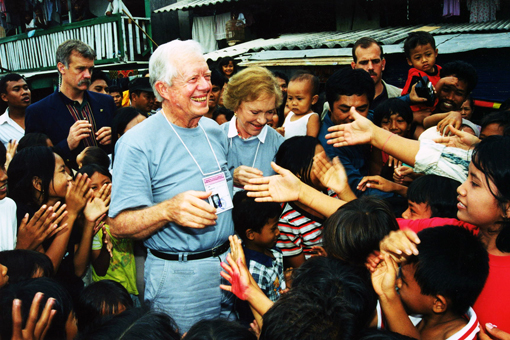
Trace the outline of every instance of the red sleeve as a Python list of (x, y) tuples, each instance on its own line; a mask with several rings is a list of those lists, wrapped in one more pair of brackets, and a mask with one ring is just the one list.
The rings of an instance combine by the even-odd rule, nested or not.
[(402, 91), (401, 95), (405, 95), (409, 93), (410, 92), (411, 82), (414, 76), (417, 76), (422, 77), (427, 74), (422, 72), (415, 68), (411, 68), (408, 72), (407, 80), (405, 85)]
[(478, 227), (462, 221), (452, 218), (447, 218), (433, 217), (435, 218), (425, 219), (410, 220), (401, 218), (397, 218), (400, 229), (410, 229), (417, 233), (422, 230), (427, 228), (448, 225), (453, 225), (457, 226), (462, 227), (471, 231), (476, 235), (478, 232)]

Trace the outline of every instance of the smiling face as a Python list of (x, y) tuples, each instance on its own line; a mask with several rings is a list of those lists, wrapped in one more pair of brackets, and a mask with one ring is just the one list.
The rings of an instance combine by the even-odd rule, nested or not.
[(437, 49), (434, 50), (430, 44), (423, 45), (418, 45), (414, 48), (410, 50), (410, 59), (407, 59), (409, 65), (421, 71), (432, 74), (435, 70), (436, 59), (438, 54)]
[(4, 166), (5, 165), (0, 165), (0, 200), (4, 199), (6, 197), (7, 193), (7, 181), (8, 177), (7, 176), (7, 172)]
[(234, 69), (234, 65), (232, 61), (229, 61), (228, 64), (222, 66), (222, 70), (225, 75), (229, 78), (233, 75)]
[(381, 83), (382, 77), (382, 73), (385, 68), (385, 59), (381, 59), (381, 52), (380, 48), (377, 44), (373, 44), (366, 48), (362, 48), (360, 45), (355, 51), (357, 62), (352, 61), (351, 65), (353, 69), (362, 69), (368, 72), (375, 84)]
[(48, 203), (64, 198), (66, 195), (68, 186), (71, 182), (72, 178), (66, 171), (65, 165), (63, 159), (58, 155), (54, 153), (55, 159), (55, 169), (53, 178), (49, 185), (49, 199)]
[(6, 93), (1, 93), (1, 99), (6, 102), (9, 107), (22, 108), (28, 107), (31, 103), (31, 92), (28, 85), (24, 79), (20, 79), (17, 81), (8, 81), (6, 84)]
[(438, 95), (438, 112), (446, 112), (459, 110), (466, 99), (468, 95), (467, 89), (468, 85), (467, 83), (461, 80), (458, 80), (457, 85), (443, 85)]
[(254, 101), (249, 102), (243, 101), (235, 113), (237, 117), (236, 124), (238, 134), (243, 138), (247, 138), (258, 135), (269, 120), (272, 119), (275, 112), (275, 96), (264, 94)]
[(384, 129), (389, 131), (402, 137), (407, 137), (411, 126), (397, 113), (381, 119), (381, 127)]
[(365, 117), (368, 115), (369, 106), (369, 102), (367, 98), (366, 93), (360, 96), (356, 95), (349, 96), (345, 95), (341, 95), (338, 100), (334, 102), (333, 107), (331, 110), (331, 121), (336, 125), (351, 123), (355, 119), (351, 116), (350, 111), (351, 107), (354, 107), (358, 113)]
[(485, 174), (477, 168), (471, 163), (469, 167), (468, 179), (457, 189), (458, 197), (458, 202), (457, 206), (458, 210), (457, 217), (461, 220), (472, 224), (482, 229), (487, 229), (494, 226), (497, 222), (503, 220), (503, 212), (497, 200), (492, 193), (497, 193), (497, 189), (492, 181), (487, 182)]
[(57, 66), (59, 71), (62, 75), (62, 84), (76, 91), (84, 91), (88, 89), (90, 82), (92, 72), (94, 65), (94, 60), (83, 57), (82, 55), (75, 51), (73, 51), (70, 56), (69, 65), (67, 68), (63, 63), (59, 62)]
[(287, 102), (292, 112), (297, 115), (303, 115), (311, 112), (311, 106), (315, 104), (318, 100), (318, 96), (312, 94), (312, 84), (308, 81), (289, 81), (288, 91)]

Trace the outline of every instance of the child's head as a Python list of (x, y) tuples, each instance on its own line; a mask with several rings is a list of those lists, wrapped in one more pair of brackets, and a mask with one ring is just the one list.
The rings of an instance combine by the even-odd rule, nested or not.
[(98, 323), (104, 317), (110, 315), (118, 314), (129, 308), (133, 307), (133, 302), (127, 290), (120, 283), (110, 280), (100, 280), (89, 285), (83, 290), (79, 297), (78, 304), (76, 310), (76, 314), (78, 321), (78, 327), (81, 332)]
[(89, 146), (84, 149), (76, 158), (76, 162), (79, 168), (86, 165), (91, 164), (97, 164), (109, 169), (110, 164), (110, 160), (107, 153), (99, 147), (95, 146)]
[(318, 101), (319, 87), (319, 79), (311, 73), (306, 71), (299, 71), (293, 75), (288, 85), (287, 96), (287, 101), (292, 112), (297, 115), (303, 115), (312, 112), (312, 106)]
[(0, 196), (0, 200), (4, 199), (6, 197), (7, 193), (7, 178), (8, 180), (7, 172), (5, 168), (6, 158), (6, 149), (2, 142), (0, 145)]
[(219, 71), (220, 71), (228, 78), (229, 78), (235, 74), (236, 74), (237, 70), (237, 66), (233, 58), (231, 57), (225, 57), (220, 60), (219, 65)]
[(9, 196), (18, 204), (23, 204), (38, 207), (46, 203), (56, 201), (65, 197), (68, 185), (72, 178), (66, 171), (65, 163), (61, 157), (55, 153), (48, 147), (37, 146), (23, 149), (14, 156), (9, 166), (8, 172), (9, 180)]
[(510, 252), (510, 136), (490, 136), (480, 142), (475, 148), (469, 168), (468, 178), (458, 189), (458, 212), (457, 216), (459, 219), (477, 226), (482, 230), (497, 234), (496, 245), (499, 250), (505, 252)]
[(329, 256), (340, 259), (354, 265), (362, 265), (366, 262), (366, 258), (374, 251), (379, 249), (379, 242), (392, 231), (399, 229), (397, 222), (394, 215), (388, 205), (381, 199), (371, 196), (362, 196), (361, 198), (349, 202), (341, 207), (325, 221), (324, 225), (323, 244), (325, 249)]
[(456, 218), (457, 214), (457, 188), (462, 184), (455, 180), (441, 176), (435, 175), (427, 175), (416, 178), (410, 185), (407, 192), (408, 208), (402, 215), (403, 218), (412, 220), (417, 219), (423, 219), (435, 217), (450, 218)]
[(417, 31), (409, 33), (409, 34), (404, 43), (404, 51), (409, 65), (421, 71), (428, 73), (433, 73), (435, 69), (436, 60), (438, 52), (436, 48), (434, 37), (430, 33), (422, 31)]
[(409, 105), (403, 101), (397, 98), (390, 98), (377, 106), (374, 111), (374, 124), (402, 137), (409, 137), (411, 127), (413, 120), (413, 113)]
[(472, 117), (475, 110), (475, 106), (473, 96), (469, 95), (462, 105), (460, 109), (462, 118), (469, 120), (471, 120)]
[(324, 149), (316, 138), (309, 136), (297, 136), (285, 140), (281, 145), (275, 157), (275, 162), (280, 166), (290, 171), (299, 178), (302, 182), (319, 189), (323, 189), (319, 181), (312, 171), (313, 161), (313, 157), (323, 151)]
[(94, 192), (95, 194), (98, 193), (101, 188), (106, 184), (110, 184), (112, 181), (112, 176), (110, 172), (104, 167), (97, 164), (90, 164), (86, 165), (79, 169), (78, 173), (87, 174), (90, 181), (90, 187)]
[(28, 133), (23, 136), (19, 141), (17, 149), (18, 152), (25, 148), (33, 146), (44, 146), (53, 147), (53, 145), (51, 141), (48, 136), (42, 133)]
[(183, 338), (183, 340), (236, 340), (255, 340), (258, 338), (245, 327), (235, 321), (219, 318), (215, 318), (217, 319), (201, 320), (192, 326)]
[(510, 127), (510, 116), (509, 112), (501, 111), (495, 111), (483, 117), (481, 122), (481, 126), (480, 139), (483, 139), (489, 136), (496, 135), (503, 135), (505, 130)]
[(234, 206), (232, 216), (236, 232), (244, 242), (251, 242), (262, 248), (270, 248), (274, 247), (279, 235), (278, 223), (282, 208), (279, 203), (269, 202), (255, 202), (254, 198), (248, 197), (246, 191), (240, 191), (235, 194), (233, 201)]
[(48, 339), (64, 339), (71, 340), (75, 338), (77, 334), (76, 320), (73, 309), (72, 300), (66, 289), (57, 282), (49, 278), (36, 278), (9, 285), (3, 288), (0, 297), (0, 310), (3, 310), (0, 314), (0, 338), (5, 339), (10, 339), (12, 335), (12, 310), (13, 300), (17, 299), (21, 301), (22, 328), (24, 328), (28, 319), (31, 306), (34, 296), (38, 293), (43, 293), (38, 313), (40, 316), (48, 299), (54, 299), (52, 309), (56, 311), (53, 317), (45, 338)]
[(46, 277), (52, 277), (54, 272), (53, 264), (47, 255), (36, 251), (21, 249), (15, 249), (17, 250), (4, 251), (0, 252), (0, 264), (1, 264), (9, 269), (9, 283), (13, 284), (33, 278)]
[(282, 93), (286, 94), (288, 90), (288, 84), (289, 80), (286, 74), (282, 72), (278, 71), (274, 71), (273, 73), (276, 78), (279, 85), (280, 89), (282, 92)]
[(444, 227), (428, 228), (418, 233), (421, 242), (417, 246), (419, 254), (410, 257), (406, 263), (401, 266), (400, 277), (398, 281), (399, 293), (408, 313), (413, 314), (421, 314), (442, 313), (449, 311), (460, 316), (464, 315), (470, 306), (472, 306), (483, 288), (489, 272), (488, 254), (480, 240), (468, 230), (457, 226), (442, 226)]

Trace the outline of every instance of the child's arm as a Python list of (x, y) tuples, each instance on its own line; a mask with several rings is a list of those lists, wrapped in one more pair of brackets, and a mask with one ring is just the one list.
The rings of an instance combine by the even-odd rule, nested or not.
[(417, 339), (420, 339), (420, 335), (418, 331), (411, 322), (405, 310), (401, 300), (395, 289), (398, 266), (388, 253), (383, 253), (383, 259), (372, 272), (372, 282), (374, 289), (378, 295), (382, 310), (385, 316), (389, 330)]
[(94, 236), (100, 239), (102, 245), (100, 249), (92, 249), (91, 254), (91, 262), (96, 274), (99, 276), (105, 276), (108, 270), (110, 264), (111, 254), (108, 248), (110, 244), (108, 240), (108, 233), (104, 225), (103, 228)]
[(425, 129), (429, 128), (433, 126), (437, 126), (438, 131), (442, 134), (445, 129), (448, 125), (453, 125), (456, 129), (460, 128), (462, 121), (461, 113), (457, 111), (449, 111), (451, 112), (433, 114), (423, 119), (423, 124)]
[(358, 190), (364, 191), (368, 188), (374, 188), (384, 192), (391, 192), (396, 193), (402, 196), (407, 196), (407, 187), (388, 180), (380, 176), (365, 176), (358, 185)]
[(315, 113), (313, 113), (309, 118), (307, 125), (307, 131), (306, 136), (311, 136), (316, 138), (319, 132), (320, 128), (320, 122), (319, 115)]

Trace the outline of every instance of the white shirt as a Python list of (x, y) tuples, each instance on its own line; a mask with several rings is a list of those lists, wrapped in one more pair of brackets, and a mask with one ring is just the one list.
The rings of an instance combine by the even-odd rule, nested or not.
[(16, 203), (11, 199), (7, 197), (0, 201), (0, 251), (10, 250), (14, 249), (16, 244), (17, 230)]
[(13, 120), (9, 117), (9, 109), (7, 108), (5, 112), (0, 116), (0, 141), (5, 145), (6, 149), (10, 140), (14, 140), (18, 141), (25, 135), (25, 130)]

